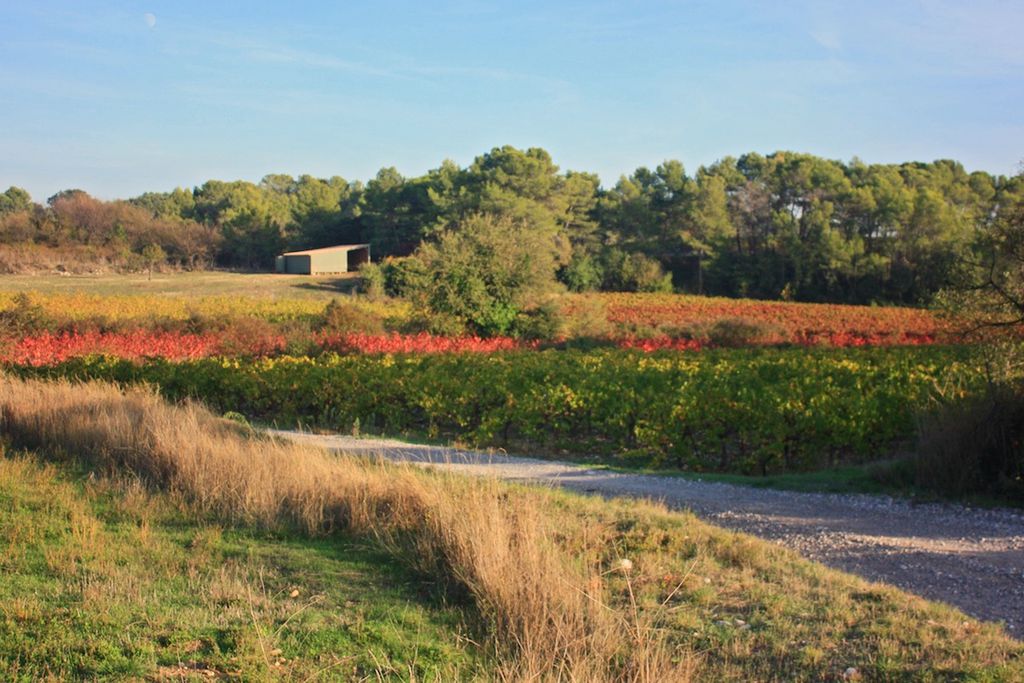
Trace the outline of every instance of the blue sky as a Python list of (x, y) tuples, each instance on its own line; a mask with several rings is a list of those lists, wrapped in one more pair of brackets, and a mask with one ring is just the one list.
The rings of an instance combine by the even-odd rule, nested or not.
[(0, 186), (20, 185), (39, 202), (58, 190), (77, 186), (105, 199), (198, 184), (209, 178), (257, 180), (271, 171), (365, 180), (391, 164), (407, 175), (418, 175), (449, 157), (462, 165), (496, 145), (544, 146), (562, 168), (597, 172), (606, 186), (637, 167), (680, 158), (690, 172), (725, 155), (792, 149), (844, 160), (857, 156), (871, 163), (957, 158), (971, 170), (1016, 174), (1024, 155), (1024, 3), (1017, 0), (905, 0), (842, 2), (647, 1), (643, 2), (477, 2), (466, 0), (419, 2), (195, 2), (188, 0), (29, 3), (0, 0)]

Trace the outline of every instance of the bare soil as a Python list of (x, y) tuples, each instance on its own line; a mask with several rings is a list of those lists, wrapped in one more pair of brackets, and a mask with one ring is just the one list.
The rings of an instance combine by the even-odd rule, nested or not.
[(875, 581), (888, 583), (932, 600), (948, 603), (977, 618), (1003, 623), (1009, 634), (1024, 638), (1024, 514), (1014, 510), (980, 509), (950, 504), (922, 504), (875, 495), (798, 493), (643, 474), (631, 474), (592, 469), (569, 463), (414, 444), (391, 440), (280, 431), (273, 434), (333, 450), (443, 468), (467, 474), (489, 476), (521, 482), (545, 484), (603, 496), (628, 496), (658, 500), (673, 508), (690, 510), (709, 522), (783, 544), (818, 562)]

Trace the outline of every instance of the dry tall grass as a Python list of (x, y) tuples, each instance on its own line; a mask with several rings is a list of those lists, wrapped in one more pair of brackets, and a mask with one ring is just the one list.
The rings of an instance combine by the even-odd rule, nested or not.
[(419, 568), (441, 579), (451, 592), (469, 596), (481, 616), (503, 680), (640, 681), (682, 681), (691, 678), (695, 660), (686, 657), (674, 663), (666, 646), (632, 615), (605, 605), (602, 568), (582, 557), (571, 557), (551, 540), (555, 530), (537, 513), (529, 492), (515, 492), (497, 483), (426, 474), (410, 469), (334, 457), (318, 450), (262, 439), (250, 439), (197, 405), (170, 406), (146, 389), (120, 390), (109, 385), (35, 382), (0, 378), (0, 433), (20, 447), (42, 450), (58, 458), (86, 461), (92, 468), (120, 476), (133, 473), (151, 486), (179, 495), (199, 512), (240, 523), (275, 526), (288, 523), (314, 535), (341, 532), (375, 537)]

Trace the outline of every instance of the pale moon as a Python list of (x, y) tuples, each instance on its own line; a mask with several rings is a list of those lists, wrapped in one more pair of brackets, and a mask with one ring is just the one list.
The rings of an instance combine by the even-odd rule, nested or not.
[(156, 16), (152, 13), (144, 13), (144, 20), (148, 27), (153, 28), (156, 24)]

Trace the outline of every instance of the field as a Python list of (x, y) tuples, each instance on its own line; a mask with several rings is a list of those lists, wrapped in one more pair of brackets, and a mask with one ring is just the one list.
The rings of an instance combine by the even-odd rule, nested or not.
[(790, 551), (647, 503), (602, 500), (421, 472), (277, 443), (248, 424), (299, 426), (468, 444), (602, 462), (613, 466), (766, 477), (821, 477), (897, 453), (913, 442), (920, 415), (984, 389), (984, 360), (956, 336), (956, 322), (916, 309), (791, 304), (667, 295), (572, 295), (559, 301), (559, 333), (540, 339), (444, 337), (421, 330), (407, 304), (350, 294), (351, 282), (221, 273), (130, 278), (11, 278), (0, 282), (0, 543), (11, 549), (0, 561), (9, 580), (0, 589), (0, 678), (115, 677), (369, 680), (534, 679), (617, 680), (1017, 680), (1023, 675), (1020, 643), (956, 611), (804, 561)]
[(580, 344), (614, 346), (646, 351), (744, 347), (811, 347), (912, 346), (961, 342), (956, 322), (918, 309), (780, 303), (670, 295), (617, 294), (564, 296), (557, 304), (561, 324), (548, 337), (529, 340), (502, 338), (483, 340), (471, 337), (443, 338), (424, 332), (406, 302), (395, 300), (372, 301), (351, 295), (352, 280), (224, 273), (159, 275), (156, 279), (100, 277), (9, 276), (0, 286), (0, 361), (17, 364), (44, 365), (81, 355), (102, 354), (138, 360), (151, 355), (176, 360), (214, 356), (262, 356), (286, 353), (306, 355), (324, 351), (374, 353), (487, 352)]
[(913, 438), (917, 414), (980, 388), (980, 362), (958, 342), (955, 321), (918, 309), (800, 304), (649, 294), (571, 295), (559, 301), (563, 325), (555, 337), (536, 339), (441, 337), (417, 329), (409, 304), (340, 293), (338, 279), (223, 273), (160, 275), (156, 278), (18, 277), (6, 280), (0, 294), (0, 360), (15, 373), (152, 383), (172, 399), (195, 397), (223, 412), (235, 412), (263, 422), (430, 439), (456, 439), (463, 443), (594, 458), (619, 466), (766, 475), (804, 472), (861, 463), (900, 450)]
[(46, 295), (58, 294), (89, 295), (96, 297), (133, 297), (149, 295), (173, 300), (212, 297), (226, 299), (240, 297), (250, 301), (271, 300), (296, 300), (326, 303), (331, 297), (352, 291), (355, 281), (351, 276), (299, 276), (272, 274), (208, 271), (204, 272), (179, 272), (144, 274), (62, 275), (4, 275), (0, 282), (0, 291), (9, 293), (22, 292), (36, 292)]
[[(944, 344), (957, 341), (955, 322), (918, 309), (800, 304), (649, 294), (570, 295), (561, 300), (562, 331), (547, 339), (443, 337), (416, 330), (407, 303), (338, 294), (334, 279), (217, 273), (129, 279), (119, 286), (113, 278), (13, 278), (0, 297), (0, 360), (17, 372), (154, 383), (171, 398), (196, 397), (224, 412), (239, 412), (260, 421), (436, 439), (457, 439), (464, 443), (607, 457), (619, 465), (762, 474), (806, 471), (861, 461), (904, 444), (913, 434), (915, 413), (943, 400), (960, 397), (977, 385), (978, 366), (968, 352)], [(74, 279), (83, 286), (65, 291), (64, 282)]]
[(868, 459), (913, 435), (915, 411), (945, 396), (964, 393), (980, 382), (978, 370), (965, 350), (931, 347), (899, 349), (736, 350), (710, 351), (698, 355), (615, 350), (575, 351), (520, 351), (485, 354), (322, 355), (314, 358), (285, 356), (252, 360), (215, 358), (175, 362), (153, 360), (143, 364), (94, 356), (43, 367), (11, 368), (25, 376), (68, 377), (155, 385), (169, 398), (199, 398), (221, 412), (236, 412), (280, 426), (304, 425), (344, 431), (455, 438), (469, 444), (501, 446), (524, 452), (555, 451), (582, 456), (604, 454), (617, 464), (759, 474), (813, 470)]

